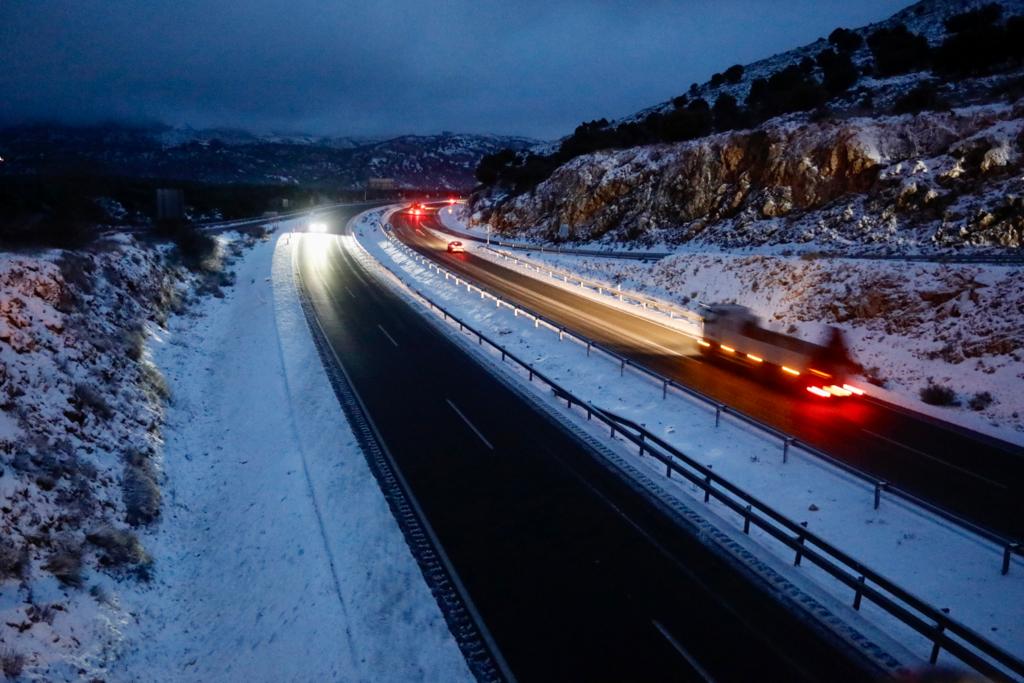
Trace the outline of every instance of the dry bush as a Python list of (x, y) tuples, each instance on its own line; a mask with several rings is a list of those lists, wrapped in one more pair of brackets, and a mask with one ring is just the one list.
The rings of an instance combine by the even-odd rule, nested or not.
[(13, 538), (0, 539), (0, 582), (10, 579), (22, 579), (26, 575), (30, 562), (28, 549), (26, 546), (17, 544)]
[(51, 552), (43, 568), (55, 576), (62, 584), (75, 587), (81, 587), (83, 562), (82, 557), (82, 549), (80, 545), (71, 541), (60, 542)]
[(25, 663), (25, 657), (21, 654), (8, 649), (0, 651), (0, 669), (6, 678), (13, 680), (18, 678), (22, 674)]
[(959, 405), (959, 400), (955, 392), (952, 388), (942, 385), (931, 383), (920, 390), (920, 397), (922, 401), (930, 405), (943, 406), (952, 406)]
[(108, 420), (114, 416), (114, 411), (100, 392), (90, 385), (84, 383), (80, 383), (75, 386), (74, 393), (74, 399), (78, 405), (88, 410), (101, 419)]
[(144, 327), (142, 323), (138, 323), (127, 328), (123, 332), (121, 342), (123, 348), (126, 356), (133, 361), (139, 361), (143, 357), (146, 341), (146, 335)]
[(128, 530), (118, 529), (111, 526), (104, 526), (86, 536), (87, 541), (103, 551), (99, 559), (100, 565), (110, 567), (139, 566), (150, 564), (151, 560), (134, 533)]
[(138, 453), (133, 453), (128, 457), (123, 478), (123, 497), (126, 507), (126, 520), (130, 525), (135, 526), (147, 524), (155, 520), (160, 515), (161, 493), (156, 481), (156, 475), (146, 456)]
[(968, 401), (968, 406), (975, 411), (981, 411), (989, 407), (994, 401), (993, 395), (986, 391), (975, 393)]
[(155, 365), (147, 362), (142, 364), (141, 369), (142, 380), (144, 388), (163, 401), (168, 401), (171, 396), (171, 391), (163, 375)]

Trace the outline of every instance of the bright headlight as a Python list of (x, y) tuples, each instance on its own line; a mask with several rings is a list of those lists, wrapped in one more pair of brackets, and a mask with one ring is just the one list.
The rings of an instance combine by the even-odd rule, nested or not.
[(309, 232), (319, 233), (323, 233), (327, 231), (327, 227), (326, 223), (322, 222), (311, 222), (308, 227)]

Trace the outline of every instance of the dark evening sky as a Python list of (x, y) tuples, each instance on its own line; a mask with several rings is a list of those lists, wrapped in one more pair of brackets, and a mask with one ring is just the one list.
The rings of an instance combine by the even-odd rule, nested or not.
[(907, 4), (907, 0), (813, 0), (543, 1), (499, 2), (456, 0), (447, 3), (304, 0), (0, 0), (0, 124), (43, 119), (82, 123), (117, 120), (343, 135), (378, 135), (451, 131), (518, 134), (551, 139), (567, 133), (583, 119), (620, 117), (684, 92), (691, 82), (701, 81), (734, 63), (745, 63), (812, 41), (839, 26), (857, 26), (883, 19)]

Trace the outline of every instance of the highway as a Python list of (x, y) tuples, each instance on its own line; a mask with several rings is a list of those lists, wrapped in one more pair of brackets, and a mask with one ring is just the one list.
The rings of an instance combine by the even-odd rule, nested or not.
[[(711, 680), (848, 681), (873, 679), (880, 672), (806, 617), (793, 614), (764, 586), (720, 558), (605, 464), (589, 445), (498, 379), (364, 268), (333, 235), (302, 235), (294, 263), (323, 334), (368, 413), (515, 678), (522, 681), (704, 681)], [(338, 232), (354, 210), (336, 210), (333, 230)]]
[(750, 368), (699, 356), (693, 339), (667, 326), (469, 253), (446, 253), (447, 241), (429, 231), (444, 229), (435, 215), (412, 216), (399, 212), (391, 219), (397, 237), (427, 257), (501, 295), (658, 372), (814, 446), (848, 464), (994, 531), (1019, 538), (1024, 536), (1024, 449), (869, 398), (827, 401), (801, 392), (787, 392), (758, 380)]

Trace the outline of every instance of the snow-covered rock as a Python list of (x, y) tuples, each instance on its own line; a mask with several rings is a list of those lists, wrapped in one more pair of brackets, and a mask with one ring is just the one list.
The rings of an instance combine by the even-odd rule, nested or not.
[(692, 141), (594, 153), (569, 161), (532, 192), (503, 201), (480, 195), (470, 209), (499, 233), (554, 239), (561, 224), (569, 224), (573, 240), (654, 243), (696, 242), (724, 247), (788, 244), (929, 249), (969, 245), (1019, 248), (1024, 242), (1024, 219), (1020, 198), (1024, 193), (1021, 166), (1024, 101), (943, 112), (812, 122), (797, 116), (773, 120), (756, 130), (722, 133)]

